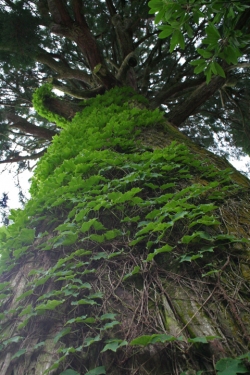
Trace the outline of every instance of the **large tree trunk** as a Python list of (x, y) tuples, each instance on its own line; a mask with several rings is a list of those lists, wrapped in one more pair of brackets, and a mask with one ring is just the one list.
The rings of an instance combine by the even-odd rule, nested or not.
[(242, 355), (249, 350), (249, 247), (248, 243), (250, 203), (248, 193), (250, 181), (234, 170), (228, 163), (194, 144), (162, 118), (160, 112), (153, 112), (145, 108), (143, 101), (126, 91), (116, 89), (96, 99), (79, 114), (63, 129), (39, 164), (34, 179), (31, 191), (33, 197), (24, 210), (12, 215), (14, 224), (0, 232), (2, 242), (1, 275), (2, 298), (1, 325), (2, 348), (0, 360), (1, 375), (46, 374), (85, 374), (92, 369), (91, 374), (133, 375), (138, 374), (195, 374), (198, 370), (208, 374), (216, 374), (215, 364), (230, 368), (230, 363), (247, 373), (247, 365), (238, 359), (232, 362), (221, 359)]

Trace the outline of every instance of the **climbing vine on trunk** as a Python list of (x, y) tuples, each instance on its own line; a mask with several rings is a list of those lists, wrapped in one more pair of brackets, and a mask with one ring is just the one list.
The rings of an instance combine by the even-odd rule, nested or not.
[[(216, 373), (222, 375), (248, 372), (250, 356), (247, 352), (249, 344), (249, 268), (247, 261), (249, 255), (247, 235), (249, 230), (248, 211), (250, 204), (247, 191), (247, 181), (241, 186), (231, 180), (232, 169), (219, 170), (211, 161), (209, 153), (194, 155), (187, 145), (173, 140), (160, 110), (150, 111), (146, 100), (127, 88), (111, 90), (104, 95), (83, 103), (83, 111), (68, 122), (58, 117), (57, 121), (63, 128), (39, 163), (33, 178), (31, 190), (32, 197), (23, 210), (13, 211), (10, 218), (13, 222), (9, 227), (0, 229), (1, 249), (1, 373), (8, 375), (13, 370), (18, 374), (24, 373), (47, 374), (75, 375), (155, 373), (188, 374)], [(150, 127), (165, 135), (165, 146), (160, 148), (153, 134), (147, 131)], [(42, 89), (36, 98), (44, 113)]]

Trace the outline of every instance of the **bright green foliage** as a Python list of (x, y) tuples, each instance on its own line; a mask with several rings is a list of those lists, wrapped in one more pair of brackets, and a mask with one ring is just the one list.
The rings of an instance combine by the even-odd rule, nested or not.
[[(222, 201), (229, 195), (239, 191), (239, 187), (230, 182), (230, 170), (219, 171), (204, 160), (198, 160), (185, 145), (174, 143), (163, 149), (144, 148), (138, 136), (151, 125), (165, 127), (161, 112), (147, 110), (145, 99), (137, 95), (129, 88), (111, 90), (104, 95), (84, 103), (84, 109), (69, 123), (64, 122), (62, 130), (39, 163), (34, 176), (31, 189), (32, 197), (24, 210), (13, 211), (11, 217), (14, 223), (0, 232), (1, 257), (1, 272), (9, 270), (39, 254), (50, 252), (52, 263), (49, 268), (32, 269), (28, 276), (29, 281), (25, 290), (19, 297), (16, 309), (11, 311), (18, 317), (18, 331), (23, 332), (34, 320), (51, 313), (65, 314), (64, 327), (54, 335), (54, 343), (58, 344), (60, 357), (45, 373), (54, 369), (67, 370), (60, 374), (73, 374), (74, 370), (64, 368), (65, 358), (88, 353), (89, 348), (98, 346), (103, 354), (107, 351), (115, 352), (128, 345), (127, 341), (113, 334), (120, 326), (119, 318), (114, 311), (102, 311), (103, 291), (94, 289), (94, 281), (99, 263), (106, 264), (117, 258), (122, 261), (129, 254), (141, 254), (142, 260), (150, 273), (151, 263), (166, 260), (171, 268), (181, 267), (187, 261), (197, 262), (199, 270), (207, 267), (208, 262), (213, 271), (220, 271), (220, 263), (211, 264), (211, 253), (220, 253), (229, 243), (245, 241), (228, 235), (219, 234), (213, 229), (221, 223), (217, 217), (217, 203)], [(188, 345), (205, 344), (215, 337), (195, 337), (181, 338), (159, 333), (135, 338), (130, 345), (166, 344), (170, 341), (185, 341)], [(3, 323), (2, 334), (2, 349), (15, 342), (27, 345), (22, 336), (5, 336)], [(123, 279), (126, 283), (145, 272), (138, 265), (124, 275)], [(39, 231), (40, 224), (46, 221), (51, 225), (56, 224), (51, 236), (47, 236), (47, 232)], [(76, 339), (79, 326), (88, 329), (89, 334), (82, 338), (80, 345)], [(7, 297), (12, 293), (9, 283), (2, 283), (0, 292)], [(86, 374), (106, 374), (103, 365), (89, 370)], [(21, 348), (14, 354), (15, 358), (24, 355), (26, 349), (30, 351), (37, 348)], [(5, 310), (0, 317), (4, 320), (11, 312)], [(112, 250), (111, 243), (120, 244)], [(69, 335), (71, 347), (67, 345)], [(52, 287), (46, 291), (49, 282)], [(194, 176), (199, 176), (196, 182)]]
[(33, 95), (33, 104), (35, 109), (39, 115), (51, 122), (56, 122), (57, 126), (64, 127), (67, 123), (67, 121), (62, 117), (57, 114), (54, 113), (49, 111), (44, 105), (44, 100), (48, 97), (56, 97), (56, 95), (52, 93), (52, 88), (53, 88), (51, 84), (44, 84), (35, 91)]
[(198, 1), (194, 0), (189, 1), (188, 3), (184, 0), (173, 1), (169, 0), (150, 0), (149, 5), (151, 14), (156, 13), (155, 22), (157, 24), (161, 23), (163, 25), (158, 26), (160, 30), (159, 38), (165, 38), (171, 36), (170, 47), (170, 53), (179, 45), (183, 50), (185, 47), (185, 42), (186, 38), (192, 38), (200, 24), (203, 24), (204, 34), (198, 37), (204, 46), (203, 48), (196, 48), (201, 57), (190, 64), (195, 66), (194, 73), (198, 74), (202, 72), (206, 75), (207, 82), (209, 83), (213, 74), (225, 77), (225, 73), (220, 63), (220, 59), (224, 60), (227, 64), (237, 64), (245, 47), (250, 43), (250, 35), (246, 35), (244, 29), (238, 30), (238, 23), (242, 14), (250, 6), (239, 1), (223, 2), (215, 0), (207, 2), (202, 0)]

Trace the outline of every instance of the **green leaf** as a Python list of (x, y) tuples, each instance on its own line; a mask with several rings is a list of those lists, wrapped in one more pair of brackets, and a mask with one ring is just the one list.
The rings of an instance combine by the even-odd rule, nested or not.
[(214, 25), (215, 24), (209, 23), (209, 27), (208, 25), (205, 30), (208, 36), (216, 40), (217, 40), (221, 38), (221, 36), (218, 30)]
[(90, 258), (93, 260), (106, 259), (108, 258), (108, 254), (104, 252), (100, 252)]
[(188, 341), (188, 342), (195, 343), (204, 343), (204, 344), (208, 343), (207, 338), (205, 337), (197, 337), (193, 338), (189, 338)]
[(199, 241), (199, 239), (197, 239), (197, 237), (200, 238), (210, 241), (214, 239), (207, 233), (202, 231), (198, 231), (196, 232), (195, 232), (191, 235), (189, 235), (183, 236), (181, 242), (187, 244), (191, 242), (192, 241), (197, 240)]
[(89, 236), (90, 239), (99, 243), (105, 242), (104, 241), (105, 239), (104, 235), (92, 234)]
[(125, 275), (123, 278), (123, 282), (124, 281), (128, 278), (140, 272), (140, 266), (134, 266), (133, 270)]
[(198, 53), (204, 58), (207, 59), (211, 57), (212, 57), (212, 53), (209, 51), (203, 49), (197, 48)]
[(67, 369), (69, 370), (66, 370), (60, 373), (60, 375), (80, 375), (80, 373), (75, 371), (71, 369)]
[(221, 271), (218, 270), (212, 270), (204, 274), (202, 274), (202, 277), (204, 277), (216, 274), (217, 273)]
[(62, 304), (65, 300), (50, 300), (48, 301), (46, 302), (48, 303), (41, 304), (37, 306), (36, 306), (35, 310), (53, 310), (58, 306)]
[(14, 354), (11, 358), (11, 360), (15, 358), (17, 358), (26, 353), (26, 349), (20, 349), (19, 351)]
[(76, 301), (72, 301), (71, 304), (72, 306), (79, 305), (93, 305), (97, 304), (94, 300), (88, 299), (83, 299)]
[(163, 30), (159, 33), (158, 37), (162, 39), (165, 38), (166, 38), (172, 34), (174, 30), (171, 26), (163, 25), (165, 26), (160, 26), (159, 29)]
[(113, 321), (108, 323), (107, 323), (102, 327), (104, 328), (101, 328), (102, 331), (113, 328), (114, 326), (120, 324), (120, 322), (118, 321)]
[(246, 353), (236, 358), (241, 359), (248, 359), (246, 360), (250, 361), (250, 352)]
[(158, 254), (172, 251), (175, 248), (173, 247), (172, 247), (167, 244), (162, 247), (158, 249), (156, 249), (155, 248), (154, 253), (152, 253), (148, 254), (146, 261), (150, 261)]
[(87, 372), (85, 375), (95, 375), (106, 374), (106, 371), (104, 366), (99, 366), (101, 367), (97, 367)]
[(13, 337), (8, 339), (2, 342), (3, 345), (6, 346), (12, 343), (17, 343), (22, 339), (24, 338), (20, 336), (15, 336)]
[(180, 257), (180, 263), (183, 262), (190, 262), (197, 259), (202, 258), (203, 258), (203, 255), (201, 254), (196, 254), (194, 255), (184, 255)]
[(57, 343), (61, 338), (69, 333), (70, 333), (71, 329), (71, 327), (66, 327), (68, 328), (65, 328), (57, 334), (54, 338), (54, 342)]
[(44, 340), (43, 342), (38, 343), (32, 348), (35, 350), (45, 345), (45, 344)]
[(27, 307), (23, 310), (21, 312), (18, 316), (20, 317), (27, 314), (30, 314), (33, 310), (32, 304), (27, 305), (29, 306), (25, 306)]
[(107, 314), (103, 314), (100, 318), (100, 320), (105, 320), (107, 319), (114, 320), (116, 315), (118, 314), (110, 313), (105, 313)]
[(203, 62), (205, 63), (201, 63), (201, 64), (196, 66), (194, 70), (195, 75), (196, 74), (200, 74), (198, 73), (204, 72), (207, 66), (207, 63)]
[(20, 301), (21, 300), (27, 296), (31, 295), (33, 293), (33, 289), (31, 290), (29, 290), (24, 293), (17, 298), (16, 301)]
[(113, 340), (108, 340), (107, 343), (101, 352), (106, 352), (104, 351), (110, 350), (114, 352), (116, 352), (118, 348), (119, 348), (128, 344), (128, 342), (126, 341), (115, 339)]
[(190, 65), (195, 66), (199, 66), (199, 65), (204, 63), (206, 61), (203, 59), (196, 59), (198, 60), (194, 60), (190, 62)]
[(100, 335), (97, 335), (97, 336), (93, 338), (94, 337), (89, 337), (84, 340), (84, 346), (87, 347), (91, 345), (96, 342), (100, 341), (101, 340)]
[(175, 30), (173, 33), (170, 43), (170, 53), (173, 52), (173, 51), (177, 45), (181, 45), (180, 46), (183, 50), (185, 47), (185, 43), (183, 35), (180, 30)]
[(217, 62), (213, 63), (215, 64), (215, 69), (216, 67), (217, 74), (224, 78), (226, 78), (225, 72), (224, 71), (222, 67)]
[(215, 367), (218, 372), (218, 375), (235, 375), (241, 373), (246, 373), (249, 371), (248, 370), (243, 363), (239, 359), (227, 358), (223, 358), (216, 363)]
[(175, 341), (177, 339), (173, 336), (172, 336), (164, 334), (154, 334), (152, 335), (145, 335), (138, 337), (130, 342), (130, 345), (140, 345), (144, 346), (158, 342), (164, 343), (165, 342)]

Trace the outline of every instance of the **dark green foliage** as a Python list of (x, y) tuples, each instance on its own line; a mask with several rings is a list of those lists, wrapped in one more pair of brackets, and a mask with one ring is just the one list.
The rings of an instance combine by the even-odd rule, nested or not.
[(0, 11), (0, 60), (3, 61), (3, 69), (7, 71), (13, 67), (17, 68), (30, 66), (34, 66), (34, 58), (41, 40), (38, 32), (39, 20), (27, 9), (23, 9), (21, 5), (17, 5), (14, 11), (6, 12), (8, 11)]

